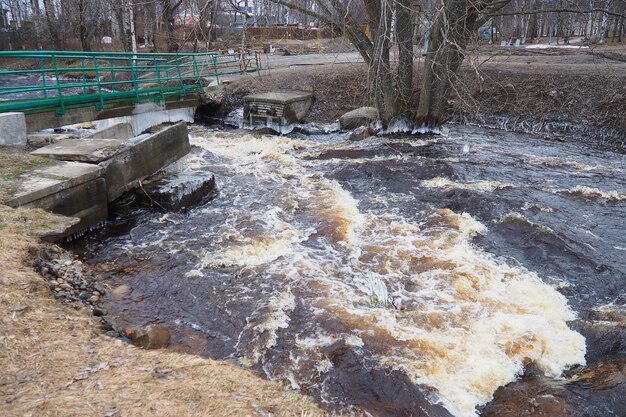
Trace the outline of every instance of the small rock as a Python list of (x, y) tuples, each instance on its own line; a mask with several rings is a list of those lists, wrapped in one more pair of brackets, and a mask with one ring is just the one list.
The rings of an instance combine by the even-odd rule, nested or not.
[(106, 292), (103, 287), (98, 284), (95, 284), (93, 288), (101, 294), (99, 295), (105, 295), (106, 293)]
[(100, 327), (105, 331), (110, 331), (114, 329), (113, 325), (110, 321), (103, 317), (102, 320)]
[(360, 126), (353, 131), (348, 138), (348, 140), (353, 141), (358, 141), (373, 136), (377, 135), (376, 134), (375, 130), (368, 126)]
[(106, 315), (108, 313), (106, 309), (102, 308), (94, 308), (92, 311), (92, 315), (97, 317), (101, 317)]
[(81, 291), (78, 296), (80, 299), (84, 300), (88, 300), (90, 298), (90, 294), (86, 291)]
[(45, 275), (49, 273), (49, 269), (47, 267), (43, 267), (40, 272), (41, 275)]
[(361, 126), (367, 125), (379, 119), (379, 114), (378, 110), (374, 107), (362, 107), (351, 111), (344, 114), (339, 118), (339, 122), (342, 129), (346, 130), (355, 129)]
[(165, 347), (169, 344), (171, 337), (169, 329), (163, 325), (148, 325), (148, 326), (133, 328), (128, 328), (124, 329), (123, 334), (130, 339), (133, 345), (146, 349), (157, 349)]
[(101, 296), (101, 293), (99, 291), (96, 290), (92, 292), (93, 297), (94, 296), (99, 296), (97, 297)]
[(291, 54), (291, 52), (285, 48), (278, 48), (274, 50), (274, 55), (285, 56), (290, 56)]
[(89, 302), (93, 304), (95, 304), (99, 302), (100, 298), (100, 297), (96, 295), (89, 297)]
[(72, 287), (68, 284), (64, 282), (60, 284), (59, 287), (63, 289), (63, 290), (70, 291), (72, 290)]
[(117, 332), (113, 330), (110, 330), (106, 332), (105, 335), (112, 338), (116, 338), (120, 337), (120, 333)]

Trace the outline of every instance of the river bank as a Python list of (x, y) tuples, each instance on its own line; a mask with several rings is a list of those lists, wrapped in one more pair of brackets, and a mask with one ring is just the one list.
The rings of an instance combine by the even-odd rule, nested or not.
[[(559, 50), (521, 49), (515, 50), (492, 47), (482, 47), (468, 56), (461, 71), (460, 80), (449, 100), (449, 121), (461, 124), (472, 124), (525, 133), (535, 133), (559, 141), (573, 140), (624, 151), (626, 144), (626, 92), (623, 87), (626, 82), (626, 66), (619, 46), (595, 50)], [(306, 120), (312, 122), (333, 122), (346, 112), (358, 107), (369, 105), (367, 94), (367, 67), (363, 64), (337, 64), (321, 66), (312, 65), (273, 69), (259, 77), (242, 77), (224, 87), (222, 106), (214, 115), (221, 117), (242, 106), (245, 95), (282, 89), (314, 91), (314, 103)], [(419, 96), (421, 65), (419, 60), (416, 66), (413, 95), (416, 102)], [(609, 52), (616, 56), (606, 59)]]
[[(128, 416), (151, 415), (171, 416), (246, 415), (322, 415), (311, 399), (289, 391), (278, 383), (270, 382), (233, 364), (163, 350), (145, 351), (106, 335), (99, 317), (76, 297), (64, 305), (53, 298), (52, 294), (60, 295), (49, 286), (68, 285), (64, 282), (53, 281), (58, 271), (45, 271), (47, 279), (35, 272), (35, 260), (43, 258), (65, 260), (60, 269), (81, 265), (72, 256), (55, 245), (41, 243), (38, 236), (63, 222), (59, 217), (35, 209), (14, 209), (0, 205), (0, 264), (2, 268), (0, 283), (0, 413), (4, 416), (40, 415), (61, 416)], [(25, 163), (23, 158), (14, 169)], [(61, 302), (69, 297), (58, 297)], [(98, 291), (98, 285), (90, 290)]]

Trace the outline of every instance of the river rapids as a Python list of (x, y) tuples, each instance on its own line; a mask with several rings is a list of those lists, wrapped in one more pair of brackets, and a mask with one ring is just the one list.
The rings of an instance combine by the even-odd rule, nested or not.
[[(110, 277), (111, 290), (102, 302), (121, 326), (160, 322), (173, 329), (173, 350), (233, 360), (316, 398), (331, 413), (470, 417), (480, 415), (624, 415), (624, 356), (624, 318), (626, 258), (626, 156), (569, 143), (556, 143), (531, 136), (454, 125), (447, 136), (394, 136), (349, 143), (341, 134), (268, 136), (191, 126), (192, 153), (177, 163), (183, 173), (201, 178), (215, 175), (219, 193), (211, 202), (177, 213), (140, 208), (114, 218), (108, 228), (83, 240), (85, 260)], [(590, 403), (581, 399), (598, 391), (598, 377), (615, 381)]]

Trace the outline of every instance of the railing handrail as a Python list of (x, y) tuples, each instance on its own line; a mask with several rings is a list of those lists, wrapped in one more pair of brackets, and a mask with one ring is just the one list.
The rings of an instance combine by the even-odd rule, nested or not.
[(135, 52), (137, 53), (120, 51), (65, 51), (43, 50), (32, 50), (30, 51), (0, 51), (0, 57), (17, 57), (34, 56), (39, 57), (43, 55), (65, 57), (70, 56), (83, 56), (88, 57), (102, 55), (118, 56), (145, 57), (157, 57), (162, 56), (166, 57), (189, 56), (196, 56), (217, 55), (218, 53), (214, 51), (191, 53), (149, 52)]
[[(219, 54), (215, 52), (192, 53), (101, 52), (65, 51), (0, 51), (0, 59), (21, 59), (35, 61), (26, 69), (0, 69), (0, 76), (8, 76), (17, 74), (26, 75), (26, 85), (0, 86), (0, 112), (19, 111), (30, 113), (55, 109), (58, 115), (62, 115), (67, 107), (83, 107), (91, 105), (101, 110), (106, 103), (123, 101), (135, 103), (145, 100), (163, 101), (166, 97), (177, 96), (182, 99), (189, 93), (201, 93), (208, 78), (214, 78), (219, 85), (221, 75), (260, 71), (258, 52), (248, 51), (226, 54)], [(7, 100), (1, 100), (9, 95), (13, 95)]]

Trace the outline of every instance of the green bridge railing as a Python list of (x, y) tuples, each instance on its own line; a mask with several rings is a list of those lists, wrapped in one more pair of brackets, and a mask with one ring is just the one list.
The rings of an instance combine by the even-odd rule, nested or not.
[[(258, 52), (249, 52), (229, 54), (205, 53), (186, 54), (58, 51), (0, 51), (0, 112), (20, 111), (27, 114), (55, 110), (58, 116), (62, 116), (66, 109), (92, 106), (101, 111), (107, 103), (136, 103), (149, 100), (158, 102), (174, 96), (183, 100), (188, 93), (202, 93), (203, 89), (213, 79), (219, 84), (221, 75), (260, 71), (260, 60)], [(9, 59), (12, 67), (20, 69), (4, 69)]]

